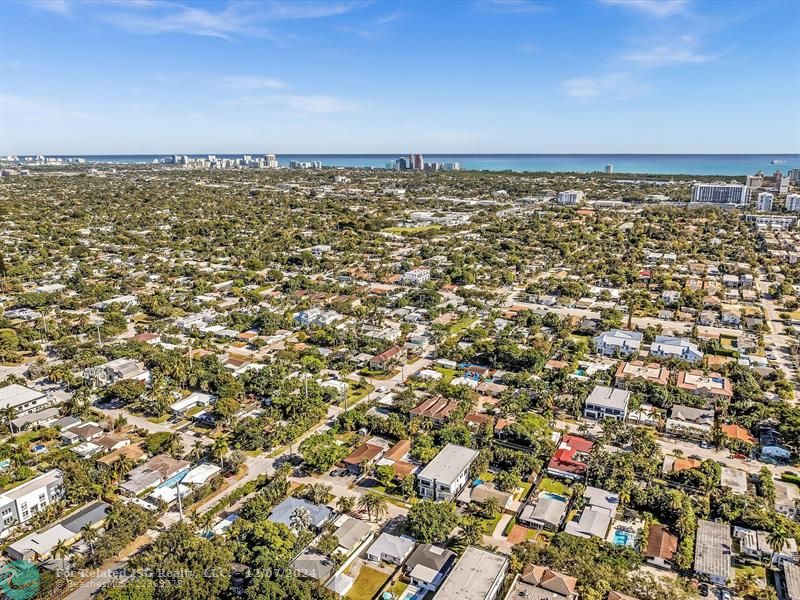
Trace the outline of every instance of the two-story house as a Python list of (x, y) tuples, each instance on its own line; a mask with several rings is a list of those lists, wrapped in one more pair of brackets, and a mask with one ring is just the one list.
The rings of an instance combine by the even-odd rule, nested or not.
[(476, 450), (453, 444), (447, 444), (428, 465), (423, 468), (417, 476), (418, 487), (421, 498), (437, 500), (454, 500), (469, 482), (469, 469), (479, 454)]

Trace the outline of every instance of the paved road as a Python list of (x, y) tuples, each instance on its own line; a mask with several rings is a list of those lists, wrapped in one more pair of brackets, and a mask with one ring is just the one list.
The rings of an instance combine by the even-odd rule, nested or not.
[(167, 432), (179, 434), (183, 443), (183, 448), (185, 453), (191, 452), (195, 442), (199, 441), (206, 446), (213, 442), (206, 436), (197, 437), (192, 433), (188, 433), (185, 431), (177, 431), (175, 427), (166, 422), (162, 423), (155, 423), (145, 418), (133, 414), (124, 409), (110, 409), (102, 408), (102, 412), (114, 419), (121, 415), (127, 419), (128, 424), (144, 429), (150, 433)]
[[(765, 314), (767, 323), (770, 329), (769, 333), (765, 333), (764, 337), (768, 347), (773, 347), (776, 358), (775, 363), (784, 373), (788, 381), (796, 386), (797, 380), (797, 370), (794, 358), (789, 350), (792, 340), (785, 332), (785, 327), (778, 315), (778, 310), (775, 302), (768, 292), (770, 284), (766, 278), (766, 273), (763, 269), (759, 271), (756, 283), (761, 296), (761, 301)], [(795, 401), (799, 394), (795, 388)]]

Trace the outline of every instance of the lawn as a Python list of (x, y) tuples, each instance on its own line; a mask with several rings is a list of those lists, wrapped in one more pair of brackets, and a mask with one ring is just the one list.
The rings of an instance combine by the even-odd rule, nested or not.
[(521, 500), (525, 499), (528, 495), (532, 486), (532, 484), (528, 482), (523, 481), (520, 485), (521, 491), (518, 495), (516, 499)]
[(360, 384), (356, 383), (348, 388), (347, 397), (348, 406), (361, 400), (376, 388), (372, 384), (368, 384), (362, 387)]
[(485, 533), (491, 536), (496, 528), (499, 521), (503, 514), (503, 513), (498, 511), (493, 519), (482, 518), (481, 520), (483, 524)]
[(458, 334), (468, 328), (478, 320), (478, 317), (468, 316), (462, 318), (449, 327), (449, 333), (452, 335)]
[(492, 473), (487, 471), (482, 473), (477, 478), (484, 482), (492, 482), (494, 479), (494, 474)]
[(400, 598), (405, 590), (408, 588), (408, 584), (402, 581), (398, 580), (387, 590), (392, 594), (394, 598)]
[(443, 367), (438, 365), (434, 365), (433, 370), (442, 374), (443, 376), (443, 381), (446, 383), (448, 383), (453, 379), (460, 376), (460, 372), (456, 370)]
[(544, 491), (549, 492), (560, 495), (566, 495), (566, 486), (562, 483), (558, 481), (545, 477), (540, 482), (537, 489)]
[(389, 578), (386, 573), (365, 565), (361, 567), (359, 574), (350, 590), (345, 597), (356, 600), (361, 600), (373, 598), (384, 585)]

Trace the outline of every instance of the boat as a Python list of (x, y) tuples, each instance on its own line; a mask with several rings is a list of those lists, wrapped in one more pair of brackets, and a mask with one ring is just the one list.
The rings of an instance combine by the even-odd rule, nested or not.
[(784, 164), (786, 163), (786, 161), (781, 159), (775, 159), (771, 161), (771, 164), (775, 165)]

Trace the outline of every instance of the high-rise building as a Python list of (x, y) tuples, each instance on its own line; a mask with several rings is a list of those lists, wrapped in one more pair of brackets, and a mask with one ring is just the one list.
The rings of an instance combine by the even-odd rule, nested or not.
[(575, 205), (579, 202), (583, 200), (584, 195), (584, 191), (574, 190), (565, 191), (559, 192), (557, 200), (558, 204), (569, 205)]
[(756, 207), (757, 211), (762, 212), (768, 212), (772, 210), (773, 202), (774, 198), (773, 194), (767, 192), (763, 192), (758, 194), (756, 203)]
[(605, 167), (605, 173), (608, 174), (612, 174), (613, 172), (613, 164), (607, 164)]
[(753, 188), (758, 188), (763, 186), (763, 173), (759, 172), (754, 175), (747, 176), (746, 183), (747, 186)]
[(800, 183), (800, 169), (792, 169), (788, 171), (788, 176), (790, 180), (791, 183)]
[(278, 168), (278, 162), (275, 154), (266, 154), (264, 158), (266, 168)]
[(410, 154), (410, 168), (414, 170), (424, 170), (424, 160), (423, 155), (419, 154)]
[(786, 197), (784, 207), (786, 211), (793, 212), (800, 212), (800, 194), (788, 194)]
[(776, 181), (776, 186), (779, 194), (784, 194), (788, 193), (790, 180), (789, 176), (784, 176)]
[(460, 163), (456, 162), (447, 162), (442, 164), (441, 169), (447, 171), (460, 171), (461, 167)]
[(692, 202), (705, 203), (724, 204), (747, 205), (750, 195), (750, 188), (744, 185), (738, 184), (694, 184), (692, 190)]

